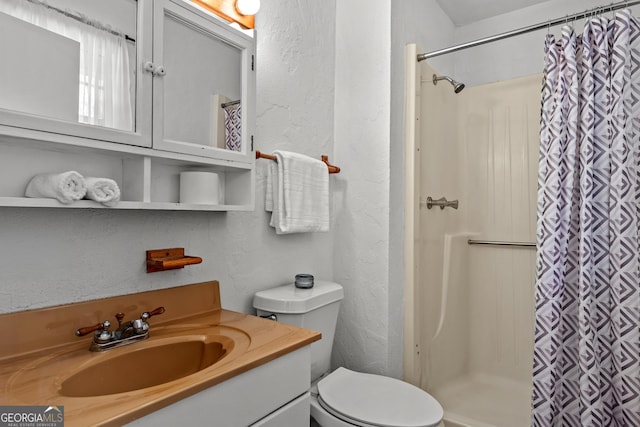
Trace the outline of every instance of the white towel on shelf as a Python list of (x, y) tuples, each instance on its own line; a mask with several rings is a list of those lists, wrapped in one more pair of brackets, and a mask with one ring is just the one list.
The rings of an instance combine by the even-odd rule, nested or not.
[(108, 178), (90, 177), (85, 177), (85, 180), (87, 189), (85, 198), (101, 203), (106, 206), (111, 207), (115, 206), (120, 200), (120, 195), (121, 195), (119, 187), (116, 181)]
[(265, 208), (272, 211), (270, 225), (275, 228), (277, 234), (328, 231), (330, 222), (329, 211), (329, 178), (327, 166), (324, 162), (296, 153), (281, 151), (274, 151), (278, 163), (269, 166), (269, 172), (267, 178), (267, 194), (265, 200)]
[(81, 199), (85, 196), (87, 190), (83, 176), (77, 172), (73, 171), (58, 173), (47, 173), (35, 175), (28, 184), (25, 191), (25, 196), (35, 198), (54, 198), (64, 204), (68, 204)]

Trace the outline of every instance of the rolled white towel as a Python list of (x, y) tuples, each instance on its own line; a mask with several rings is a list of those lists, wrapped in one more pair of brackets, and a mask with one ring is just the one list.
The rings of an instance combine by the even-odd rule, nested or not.
[(35, 175), (28, 184), (25, 191), (25, 196), (35, 198), (54, 198), (65, 204), (69, 204), (84, 197), (87, 190), (83, 176), (77, 172), (73, 171), (58, 173), (48, 173)]
[(115, 206), (120, 200), (120, 190), (118, 184), (113, 180), (108, 178), (90, 177), (85, 177), (85, 181), (87, 189), (85, 197), (86, 199), (90, 199), (101, 203), (106, 206), (111, 207)]

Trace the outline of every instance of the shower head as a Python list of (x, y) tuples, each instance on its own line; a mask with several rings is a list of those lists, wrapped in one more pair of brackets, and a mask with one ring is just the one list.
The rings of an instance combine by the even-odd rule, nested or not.
[(445, 80), (449, 82), (453, 87), (456, 94), (460, 93), (465, 87), (465, 84), (458, 82), (447, 76), (438, 76), (435, 74), (433, 74), (433, 84), (436, 85), (439, 80)]

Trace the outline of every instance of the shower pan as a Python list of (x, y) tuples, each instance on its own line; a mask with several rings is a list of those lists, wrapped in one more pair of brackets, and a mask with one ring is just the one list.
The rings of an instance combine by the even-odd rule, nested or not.
[[(535, 242), (536, 185), (537, 181), (540, 75), (477, 86), (467, 86), (463, 93), (436, 83), (445, 79), (455, 88), (458, 83), (453, 78), (441, 76), (426, 61), (414, 64), (414, 70), (407, 64), (407, 93), (417, 94), (406, 101), (406, 183), (405, 296), (408, 302), (405, 318), (405, 379), (428, 391), (444, 406), (446, 427), (509, 427), (530, 425), (534, 305), (535, 245), (471, 245), (468, 241)], [(433, 194), (460, 200), (459, 209), (428, 209), (420, 204), (420, 197)], [(406, 48), (418, 50), (414, 44)]]

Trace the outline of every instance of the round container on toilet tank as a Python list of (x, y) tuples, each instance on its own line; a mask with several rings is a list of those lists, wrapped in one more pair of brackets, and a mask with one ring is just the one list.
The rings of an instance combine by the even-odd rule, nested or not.
[(303, 289), (308, 289), (313, 287), (314, 285), (314, 276), (310, 274), (306, 274), (300, 273), (302, 274), (296, 274), (295, 279), (295, 287)]

